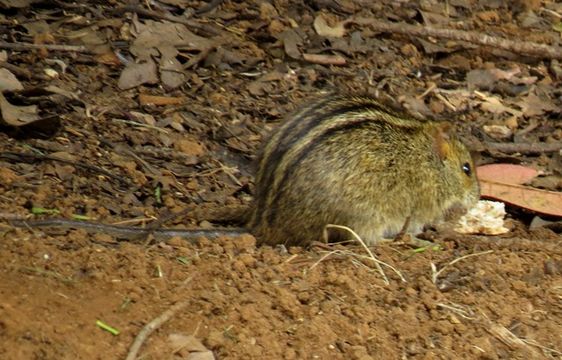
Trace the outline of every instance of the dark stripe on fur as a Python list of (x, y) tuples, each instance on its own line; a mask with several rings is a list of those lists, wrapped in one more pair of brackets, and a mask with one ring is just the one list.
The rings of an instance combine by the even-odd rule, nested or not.
[[(265, 158), (259, 161), (264, 163), (260, 166), (260, 184), (271, 185), (273, 181), (278, 165), (287, 152), (293, 146), (300, 141), (315, 141), (311, 139), (306, 139), (307, 134), (317, 127), (322, 125), (333, 118), (343, 114), (369, 110), (376, 111), (387, 110), (374, 101), (368, 98), (352, 98), (338, 95), (329, 97), (316, 102), (309, 108), (303, 110), (301, 114), (297, 111), (296, 115), (292, 115), (283, 129), (278, 141), (270, 151), (269, 154), (264, 154)], [(264, 191), (266, 192), (256, 194), (257, 200), (255, 204), (260, 211), (255, 213), (256, 218), (252, 220), (254, 224), (260, 223), (263, 217), (263, 213), (272, 206), (268, 203), (270, 188)]]
[[(333, 128), (321, 134), (308, 144), (288, 166), (285, 170), (277, 188), (267, 190), (274, 190), (275, 192), (268, 204), (268, 209), (275, 209), (289, 178), (291, 177), (294, 170), (316, 147), (321, 145), (325, 140), (329, 138), (335, 133), (343, 130), (358, 129), (373, 120), (373, 117), (357, 118), (356, 121), (346, 123), (339, 127)], [(275, 212), (269, 211), (267, 214), (266, 220), (270, 225), (274, 219)], [(265, 199), (269, 199), (270, 196), (264, 196)], [(262, 213), (266, 212), (265, 208)]]

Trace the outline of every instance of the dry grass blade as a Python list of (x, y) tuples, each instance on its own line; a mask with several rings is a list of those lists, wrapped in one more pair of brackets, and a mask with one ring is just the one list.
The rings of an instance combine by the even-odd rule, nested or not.
[(544, 352), (547, 352), (555, 358), (562, 355), (560, 351), (540, 345), (536, 341), (532, 340), (522, 339), (505, 327), (499, 324), (493, 322), (483, 313), (483, 323), (485, 326), (485, 330), (507, 346), (512, 349), (519, 349), (527, 353), (528, 358), (539, 358), (540, 354), (532, 346), (540, 349)]
[(323, 261), (332, 255), (339, 253), (341, 253), (341, 251), (339, 250), (336, 250), (328, 252), (312, 265), (310, 265), (312, 266), (308, 269), (311, 270), (314, 268)]
[(457, 258), (444, 266), (444, 267), (437, 271), (435, 264), (431, 263), (432, 275), (432, 282), (435, 284), (439, 275), (446, 269), (451, 266), (460, 261), (471, 257), (483, 255), (492, 253), (494, 251), (492, 250), (487, 250), (489, 251), (485, 251), (477, 253), (470, 254)]
[(344, 230), (348, 232), (352, 235), (353, 239), (360, 243), (365, 250), (369, 256), (366, 258), (374, 262), (377, 269), (387, 286), (389, 283), (388, 279), (381, 266), (383, 265), (389, 268), (397, 274), (404, 283), (406, 280), (400, 271), (399, 271), (390, 265), (377, 259), (370, 249), (356, 232), (350, 228), (345, 226), (331, 224), (327, 224), (325, 228), (325, 237), (327, 240), (327, 229), (331, 228), (336, 229)]
[(529, 345), (536, 347), (540, 349), (544, 352), (549, 354), (553, 357), (562, 357), (562, 351), (559, 351), (555, 349), (544, 346), (540, 344), (534, 340), (525, 339), (521, 339), (523, 342)]
[(488, 331), (505, 344), (511, 348), (515, 348), (522, 347), (526, 346), (526, 344), (512, 332), (508, 329), (498, 324), (492, 324), (488, 330)]
[(473, 316), (473, 312), (465, 306), (453, 303), (448, 304), (440, 303), (435, 304), (439, 307), (449, 310), (462, 317), (463, 318), (470, 320), (475, 320), (476, 318), (477, 317)]
[[(559, 358), (562, 354), (562, 352), (556, 349), (544, 346), (532, 339), (521, 338), (505, 327), (492, 321), (483, 312), (478, 315), (467, 306), (453, 303), (446, 304), (444, 303), (436, 303), (437, 307), (446, 309), (463, 318), (472, 321), (476, 321), (482, 325), (486, 331), (510, 348), (513, 349), (519, 349), (527, 353), (528, 357), (533, 358), (539, 358), (540, 356), (538, 352), (531, 347), (535, 347), (541, 350), (545, 356), (552, 358)], [(486, 351), (475, 345), (471, 345), (485, 353)]]

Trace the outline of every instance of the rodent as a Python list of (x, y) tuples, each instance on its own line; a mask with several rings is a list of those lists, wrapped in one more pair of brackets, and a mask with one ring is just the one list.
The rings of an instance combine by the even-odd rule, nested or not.
[(124, 227), (60, 219), (51, 219), (25, 222), (24, 225), (82, 228), (125, 236), (153, 233), (164, 237), (179, 236), (190, 239), (203, 236), (235, 235), (249, 231), (263, 244), (306, 245), (321, 239), (327, 224), (343, 225), (352, 229), (368, 244), (373, 244), (384, 237), (390, 237), (399, 232), (408, 219), (409, 232), (418, 232), (425, 224), (438, 221), (453, 207), (471, 208), (479, 199), (479, 187), (469, 151), (453, 133), (449, 123), (414, 119), (390, 109), (371, 97), (350, 95), (332, 95), (315, 100), (292, 113), (264, 142), (258, 156), (254, 200), (251, 206), (249, 220), (246, 229), (213, 229), (209, 230), (163, 229), (150, 230), (134, 227)]

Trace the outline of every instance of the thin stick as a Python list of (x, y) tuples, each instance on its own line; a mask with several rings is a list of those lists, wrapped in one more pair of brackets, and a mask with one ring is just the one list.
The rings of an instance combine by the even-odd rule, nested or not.
[(456, 107), (449, 102), (443, 95), (438, 92), (435, 93), (436, 98), (437, 98), (444, 103), (444, 105), (452, 111), (457, 111)]
[(176, 304), (175, 304), (159, 316), (144, 326), (142, 330), (138, 333), (134, 341), (131, 346), (127, 355), (126, 360), (135, 360), (139, 351), (143, 344), (153, 331), (160, 327), (178, 312), (191, 303), (191, 299), (189, 299)]
[(368, 25), (374, 30), (383, 32), (426, 37), (433, 37), (464, 41), (477, 44), (541, 58), (562, 59), (562, 48), (554, 46), (521, 40), (511, 40), (492, 36), (476, 32), (471, 32), (453, 29), (446, 29), (436, 28), (429, 26), (418, 26), (402, 23), (396, 23), (384, 22), (369, 18), (355, 18), (347, 22), (363, 25)]
[(436, 266), (432, 263), (431, 262), (432, 272), (432, 280), (434, 284), (435, 284), (439, 275), (447, 268), (462, 260), (472, 257), (477, 256), (488, 254), (493, 252), (495, 250), (487, 250), (489, 251), (485, 251), (477, 253), (470, 254), (457, 258), (446, 265), (438, 271), (436, 271)]
[(0, 220), (7, 221), (22, 221), (30, 219), (31, 216), (28, 214), (24, 215), (13, 213), (4, 212), (0, 212)]
[(537, 154), (559, 152), (562, 148), (562, 142), (548, 143), (506, 143), (488, 142), (484, 142), (483, 144), (487, 149), (499, 151), (510, 154), (514, 153), (529, 154)]
[(119, 119), (113, 119), (111, 120), (118, 123), (122, 123), (139, 127), (155, 130), (162, 133), (167, 134), (169, 133), (169, 131), (165, 129), (160, 127), (147, 124), (145, 124), (135, 121), (131, 120)]
[(43, 49), (54, 51), (78, 52), (83, 53), (90, 53), (91, 51), (84, 46), (79, 45), (77, 46), (71, 45), (49, 44), (41, 44), (19, 43), (20, 42), (12, 43), (8, 42), (0, 41), (0, 48), (13, 50), (18, 51), (38, 50)]
[(416, 97), (418, 99), (422, 99), (432, 92), (434, 90), (438, 87), (437, 86), (435, 83), (432, 83), (424, 92)]
[(346, 64), (346, 59), (340, 55), (318, 54), (313, 54), (303, 53), (303, 59), (308, 62), (317, 64), (326, 65), (335, 65), (342, 66)]
[(126, 186), (131, 186), (128, 180), (123, 177), (118, 176), (102, 168), (79, 161), (75, 161), (59, 158), (55, 156), (40, 154), (21, 153), (11, 152), (0, 152), (0, 158), (15, 161), (31, 163), (35, 161), (41, 161), (48, 160), (62, 163), (72, 165), (72, 166), (93, 172), (98, 173), (114, 180)]

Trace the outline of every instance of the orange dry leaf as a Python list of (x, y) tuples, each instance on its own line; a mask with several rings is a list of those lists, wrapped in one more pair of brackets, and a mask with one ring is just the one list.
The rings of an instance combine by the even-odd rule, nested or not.
[(121, 62), (115, 53), (111, 51), (109, 51), (101, 54), (99, 54), (94, 57), (97, 62), (107, 65), (114, 66), (119, 66), (122, 64)]
[(480, 181), (485, 180), (500, 183), (519, 185), (528, 183), (536, 177), (538, 176), (539, 172), (535, 169), (519, 165), (507, 164), (490, 164), (477, 167), (477, 176)]
[(481, 192), (481, 197), (502, 201), (506, 203), (539, 213), (549, 215), (562, 217), (562, 193), (537, 189), (520, 185), (502, 183), (485, 180), (480, 180)]

